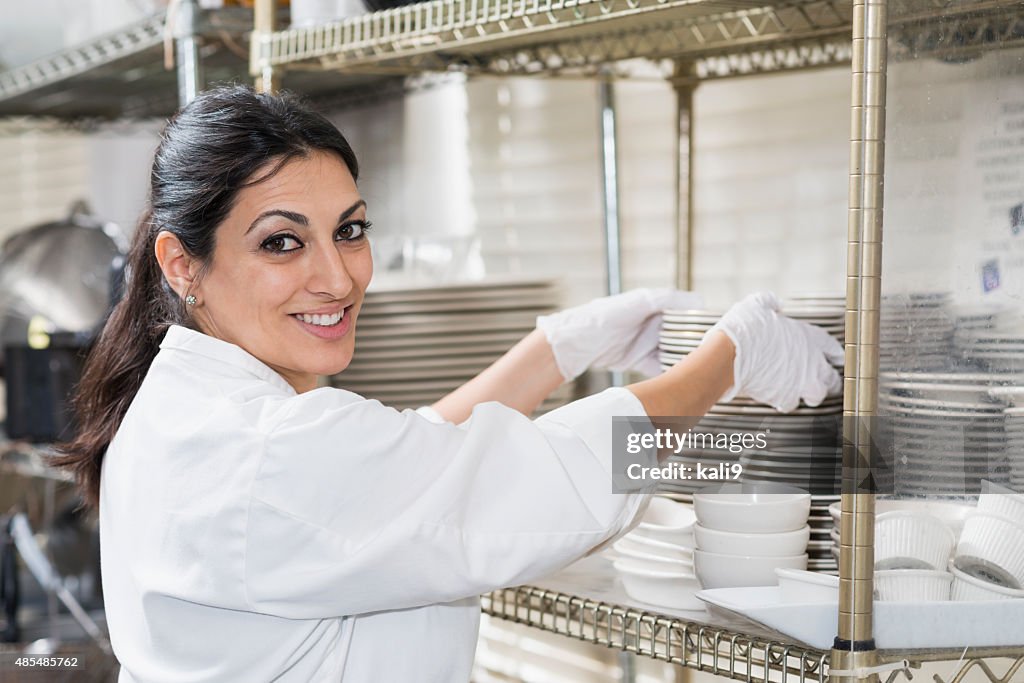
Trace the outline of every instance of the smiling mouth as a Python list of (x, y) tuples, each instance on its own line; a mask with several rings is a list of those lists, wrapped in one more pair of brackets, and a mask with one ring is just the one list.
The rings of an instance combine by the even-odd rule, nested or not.
[(347, 307), (341, 311), (331, 314), (292, 314), (293, 317), (305, 323), (321, 327), (332, 327), (340, 323), (348, 309)]

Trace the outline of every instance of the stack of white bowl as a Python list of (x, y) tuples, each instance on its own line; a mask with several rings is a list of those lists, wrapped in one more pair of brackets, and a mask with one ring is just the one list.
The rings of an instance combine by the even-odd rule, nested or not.
[(693, 497), (697, 523), (694, 528), (695, 537), (694, 566), (698, 580), (704, 589), (752, 586), (772, 586), (776, 584), (776, 568), (806, 569), (808, 558), (806, 551), (810, 533), (808, 524), (811, 502), (810, 493), (746, 493), (742, 484), (730, 484), (719, 487), (718, 491), (696, 493)]
[(968, 517), (956, 547), (956, 556), (949, 566), (953, 576), (951, 596), (953, 600), (990, 600), (1024, 598), (1024, 494), (984, 493), (980, 495), (976, 512)]
[(693, 559), (695, 515), (692, 506), (661, 497), (655, 496), (637, 527), (614, 543), (613, 548), (615, 554), (614, 565), (621, 578), (626, 594), (635, 599), (658, 607), (690, 610), (703, 610), (703, 603), (694, 596), (700, 588), (695, 577)]

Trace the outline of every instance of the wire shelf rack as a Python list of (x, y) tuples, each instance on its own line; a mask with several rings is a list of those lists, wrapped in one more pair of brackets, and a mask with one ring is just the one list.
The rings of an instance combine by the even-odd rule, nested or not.
[(482, 609), (485, 614), (567, 636), (748, 683), (827, 683), (829, 653), (769, 639), (744, 634), (719, 627), (546, 589), (526, 586), (496, 591), (482, 597)]
[[(849, 63), (851, 56), (852, 1), (848, 0), (461, 0), (433, 0), (308, 28), (288, 29), (257, 37), (256, 50), (250, 45), (251, 12), (205, 11), (201, 24), (202, 58), (207, 82), (248, 81), (250, 71), (268, 65), (283, 69), (283, 86), (334, 106), (351, 106), (402, 93), (409, 77), (437, 71), (502, 75), (567, 73), (588, 76), (635, 58), (691, 62), (694, 78), (708, 79)], [(30, 64), (0, 71), (0, 114), (104, 119), (167, 116), (177, 108), (175, 73), (163, 67), (165, 16), (160, 13)], [(1024, 12), (1019, 4), (1005, 0), (892, 0), (891, 56), (931, 54), (944, 59), (965, 59), (990, 48), (1024, 45)]]
[(741, 51), (786, 42), (815, 41), (850, 34), (851, 4), (834, 0), (792, 0), (780, 4), (756, 0), (434, 0), (309, 28), (279, 31), (262, 38), (254, 54), (254, 67), (305, 64), (349, 72), (359, 71), (412, 72), (450, 68), (499, 73), (561, 69), (641, 57), (648, 58), (698, 56), (722, 50)]

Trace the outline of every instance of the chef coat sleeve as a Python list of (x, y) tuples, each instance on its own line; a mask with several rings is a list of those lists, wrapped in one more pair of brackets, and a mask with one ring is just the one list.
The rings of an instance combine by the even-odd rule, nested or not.
[(245, 541), (244, 579), (247, 598), (253, 610), (289, 618), (322, 618), (443, 603), (535, 579), (564, 567), (627, 528), (647, 501), (645, 493), (613, 494), (611, 472), (612, 416), (644, 416), (643, 406), (630, 391), (617, 387), (559, 408), (534, 421), (499, 403), (477, 405), (470, 419), (461, 425), (432, 422), (412, 410), (400, 412), (341, 390), (324, 387), (290, 399), (286, 415), (269, 431), (251, 495)]

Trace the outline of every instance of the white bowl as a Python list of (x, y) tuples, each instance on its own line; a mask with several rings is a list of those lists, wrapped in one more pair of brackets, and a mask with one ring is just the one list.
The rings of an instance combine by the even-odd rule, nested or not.
[(687, 560), (667, 558), (649, 553), (642, 550), (636, 550), (634, 546), (622, 544), (621, 540), (612, 545), (620, 557), (632, 560), (634, 565), (651, 571), (672, 573), (685, 572), (693, 575), (694, 571), (692, 558)]
[(806, 569), (808, 556), (804, 554), (787, 557), (766, 557), (727, 555), (698, 550), (694, 550), (694, 565), (697, 578), (704, 589), (758, 586), (775, 586), (777, 580), (775, 572), (776, 568)]
[(839, 596), (839, 577), (803, 570), (783, 568), (776, 568), (775, 571), (781, 591), (784, 602), (794, 604), (827, 602), (837, 604)]
[(945, 571), (907, 569), (880, 570), (874, 573), (875, 599), (882, 601), (911, 602), (925, 602), (946, 601), (950, 600), (950, 586), (953, 579), (953, 575)]
[(958, 569), (967, 574), (1007, 588), (1020, 589), (1024, 584), (1024, 527), (1006, 518), (988, 514), (977, 513), (968, 518), (956, 550), (955, 564)]
[(1024, 524), (1024, 494), (1010, 494), (984, 493), (979, 496), (977, 507), (978, 512), (1004, 517), (1018, 524)]
[(661, 607), (690, 610), (704, 610), (704, 604), (694, 596), (700, 588), (697, 579), (691, 574), (679, 572), (658, 572), (645, 569), (628, 558), (623, 558), (613, 563), (621, 577), (625, 591), (631, 597), (642, 602)]
[(810, 526), (805, 526), (794, 531), (774, 533), (747, 533), (709, 529), (697, 523), (694, 528), (697, 549), (720, 554), (754, 556), (793, 556), (805, 553), (810, 535)]
[[(964, 522), (969, 515), (975, 513), (976, 507), (970, 504), (946, 501), (920, 500), (875, 500), (875, 515), (896, 511), (909, 511), (927, 515), (937, 518), (949, 527), (954, 533), (958, 537), (963, 527)], [(836, 501), (829, 506), (829, 512), (836, 527), (839, 528), (841, 512), (841, 501)]]
[(891, 511), (876, 515), (875, 528), (875, 570), (914, 569), (942, 570), (946, 567), (956, 539), (954, 534), (943, 522), (932, 516), (910, 511)]
[(951, 600), (958, 601), (978, 601), (1016, 599), (1024, 599), (1024, 590), (1012, 589), (993, 584), (967, 574), (961, 571), (951, 562), (949, 568), (953, 577), (951, 589)]
[(693, 494), (694, 508), (699, 523), (706, 528), (725, 531), (760, 533), (794, 531), (806, 525), (809, 515), (811, 498), (809, 493), (744, 493), (739, 485), (722, 487), (720, 492)]
[(678, 560), (692, 564), (693, 553), (693, 546), (685, 546), (668, 543), (634, 533), (630, 533), (617, 540), (612, 547), (627, 549), (641, 553), (646, 553), (664, 559)]
[(656, 540), (680, 546), (693, 547), (693, 526), (697, 520), (692, 506), (681, 503), (665, 498), (654, 496), (650, 501), (649, 506), (642, 519), (632, 533)]

